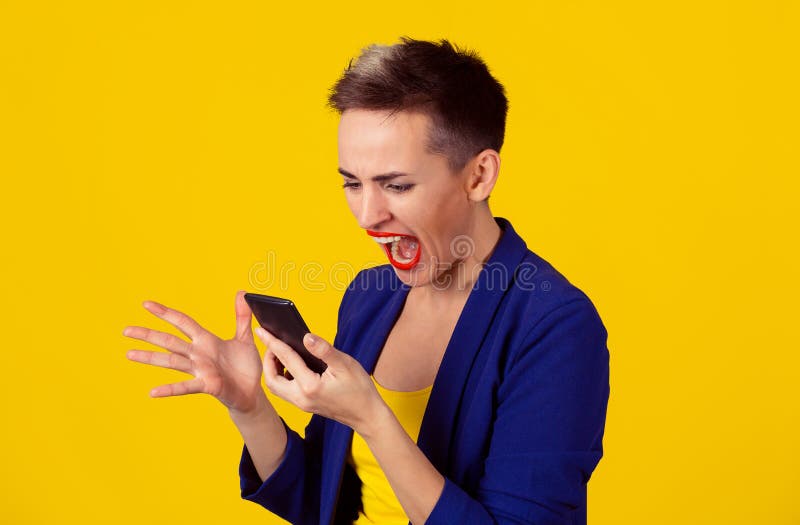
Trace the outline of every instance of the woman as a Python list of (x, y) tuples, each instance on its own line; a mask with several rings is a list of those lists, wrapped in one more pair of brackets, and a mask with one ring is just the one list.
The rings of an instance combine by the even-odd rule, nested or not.
[[(258, 503), (293, 523), (586, 523), (586, 483), (601, 456), (608, 390), (606, 331), (590, 300), (551, 266), (528, 249), (507, 220), (493, 217), (487, 202), (498, 176), (507, 105), (503, 89), (475, 54), (455, 49), (447, 42), (433, 43), (406, 39), (394, 46), (370, 46), (345, 72), (332, 91), (329, 104), (339, 112), (339, 167), (348, 204), (358, 223), (386, 254), (389, 264), (360, 272), (342, 298), (334, 344), (308, 333), (303, 344), (329, 366), (321, 376), (311, 371), (294, 351), (260, 327), (255, 330), (268, 349), (260, 360), (251, 329), (251, 314), (240, 291), (236, 299), (237, 330), (234, 338), (223, 342), (186, 315), (150, 301), (144, 308), (179, 328), (191, 341), (141, 327), (126, 327), (125, 335), (163, 346), (169, 353), (129, 351), (129, 359), (191, 373), (194, 379), (153, 389), (153, 397), (205, 392), (225, 403), (245, 442), (240, 467), (242, 497)], [(303, 438), (285, 425), (260, 388), (261, 375), (272, 393), (313, 414)]]

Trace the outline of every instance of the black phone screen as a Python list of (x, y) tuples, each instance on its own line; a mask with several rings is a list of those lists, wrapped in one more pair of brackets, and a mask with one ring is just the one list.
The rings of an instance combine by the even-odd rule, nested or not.
[(265, 329), (294, 349), (303, 359), (308, 367), (319, 374), (323, 373), (327, 366), (324, 362), (312, 355), (305, 347), (302, 341), (305, 334), (310, 331), (293, 302), (287, 299), (252, 293), (245, 293), (245, 299), (259, 324)]

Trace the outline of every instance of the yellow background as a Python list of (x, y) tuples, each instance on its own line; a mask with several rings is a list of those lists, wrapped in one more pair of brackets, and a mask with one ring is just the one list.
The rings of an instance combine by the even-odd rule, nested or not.
[[(218, 335), (232, 335), (234, 294), (240, 288), (294, 298), (313, 330), (332, 340), (338, 303), (347, 271), (384, 261), (348, 213), (336, 171), (335, 115), (324, 108), (327, 90), (363, 45), (394, 42), (401, 34), (424, 39), (446, 38), (479, 51), (508, 92), (510, 108), (501, 177), (491, 202), (493, 213), (510, 219), (532, 248), (591, 296), (610, 332), (611, 392), (603, 458), (588, 485), (591, 524), (799, 524), (800, 454), (797, 235), (798, 3), (790, 1), (709, 2), (352, 2), (40, 2), (0, 0), (0, 142), (3, 332), (0, 390), (3, 425), (0, 440), (0, 523), (280, 523), (265, 510), (239, 497), (237, 468), (242, 441), (222, 406), (209, 396), (149, 399), (149, 388), (186, 376), (126, 361), (125, 350), (138, 346), (120, 334), (125, 325), (167, 326), (140, 307), (147, 298), (184, 310)], [(279, 410), (299, 429), (305, 417), (279, 402)], [(265, 266), (292, 270), (268, 283)]]

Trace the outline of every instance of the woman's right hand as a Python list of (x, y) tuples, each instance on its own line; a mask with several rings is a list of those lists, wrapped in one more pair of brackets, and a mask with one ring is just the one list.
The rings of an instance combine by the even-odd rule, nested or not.
[(169, 353), (140, 350), (129, 350), (126, 357), (133, 361), (189, 373), (193, 378), (181, 382), (154, 387), (149, 394), (153, 397), (162, 397), (201, 393), (211, 394), (231, 411), (245, 414), (257, 410), (266, 397), (261, 385), (262, 362), (254, 340), (251, 324), (252, 313), (244, 298), (244, 291), (238, 291), (235, 299), (236, 333), (232, 339), (224, 340), (205, 329), (186, 314), (152, 301), (146, 301), (142, 304), (146, 310), (173, 325), (191, 340), (187, 341), (171, 334), (139, 326), (128, 326), (123, 331), (123, 335), (148, 342), (165, 349)]

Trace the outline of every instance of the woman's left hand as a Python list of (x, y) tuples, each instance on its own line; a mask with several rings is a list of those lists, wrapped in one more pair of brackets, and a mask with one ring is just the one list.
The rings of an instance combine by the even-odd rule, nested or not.
[[(304, 336), (303, 343), (310, 353), (327, 364), (327, 369), (321, 375), (309, 369), (303, 360), (291, 347), (259, 326), (255, 332), (267, 347), (263, 361), (263, 373), (266, 385), (272, 393), (305, 411), (333, 419), (350, 427), (362, 435), (368, 430), (368, 426), (377, 420), (377, 416), (385, 405), (370, 377), (358, 361), (337, 349), (320, 337), (309, 333)], [(288, 379), (282, 374), (284, 365), (294, 379)]]

